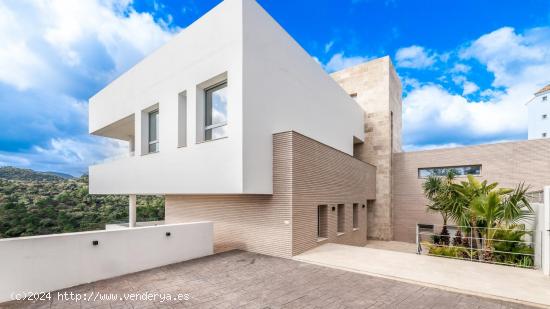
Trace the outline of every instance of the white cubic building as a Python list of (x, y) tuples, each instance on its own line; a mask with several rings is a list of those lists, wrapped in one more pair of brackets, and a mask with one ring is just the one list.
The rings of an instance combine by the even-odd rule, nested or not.
[(528, 111), (528, 139), (550, 138), (550, 84), (535, 93), (535, 97), (527, 103)]
[(91, 194), (273, 194), (273, 163), (272, 136), (278, 132), (295, 131), (352, 156), (354, 144), (364, 140), (364, 123), (363, 110), (332, 78), (323, 71), (322, 67), (253, 0), (225, 0), (174, 38), (114, 81), (90, 99), (89, 110), (89, 130), (91, 134), (128, 141), (131, 153), (129, 157), (89, 167)]

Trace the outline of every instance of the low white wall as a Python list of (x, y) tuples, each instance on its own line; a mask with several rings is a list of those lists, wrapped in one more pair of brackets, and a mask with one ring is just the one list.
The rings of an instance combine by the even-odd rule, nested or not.
[[(213, 222), (198, 222), (108, 231), (98, 231), (6, 239), (0, 240), (0, 302), (10, 301), (13, 293), (51, 291), (108, 278), (213, 254)], [(91, 243), (95, 240), (100, 242), (95, 246)], [(170, 236), (165, 235), (170, 231)]]

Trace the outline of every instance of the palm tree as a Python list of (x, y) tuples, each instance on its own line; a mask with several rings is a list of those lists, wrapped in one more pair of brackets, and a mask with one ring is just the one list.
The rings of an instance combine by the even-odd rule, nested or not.
[(492, 248), (494, 236), (498, 228), (505, 228), (529, 217), (533, 214), (533, 210), (530, 205), (526, 194), (529, 189), (523, 183), (518, 185), (515, 189), (498, 188), (498, 183), (489, 183), (485, 180), (481, 182), (474, 177), (468, 174), (468, 181), (464, 181), (459, 184), (455, 185), (455, 189), (458, 194), (462, 212), (452, 212), (451, 217), (461, 223), (475, 240), (476, 248), (480, 248), (478, 236), (482, 237), (485, 240), (483, 246), (486, 251)]
[(443, 243), (448, 244), (450, 239), (447, 227), (448, 220), (451, 215), (454, 202), (453, 195), (454, 197), (453, 183), (455, 178), (456, 172), (452, 170), (447, 173), (447, 176), (437, 176), (433, 175), (429, 176), (423, 184), (423, 191), (430, 202), (427, 206), (427, 211), (437, 212), (441, 214), (443, 221), (443, 225), (441, 233)]

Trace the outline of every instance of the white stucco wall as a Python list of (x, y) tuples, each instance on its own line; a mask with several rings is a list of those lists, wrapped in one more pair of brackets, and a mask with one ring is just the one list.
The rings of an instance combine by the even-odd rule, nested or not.
[(364, 115), (362, 109), (284, 29), (262, 8), (254, 0), (246, 0), (244, 4), (244, 67), (243, 96), (245, 105), (244, 110), (244, 160), (245, 190), (252, 192), (260, 191), (264, 192), (271, 188), (272, 170), (272, 134), (293, 130), (353, 156), (353, 143), (354, 137), (362, 141), (364, 137)]
[[(172, 41), (155, 52), (100, 92), (90, 100), (90, 133), (97, 133), (114, 122), (135, 114), (135, 132), (140, 132), (143, 124), (141, 111), (155, 104), (159, 104), (160, 124), (160, 153), (141, 155), (143, 140), (136, 137), (136, 156), (90, 167), (90, 192), (96, 194), (267, 194), (273, 193), (272, 174), (272, 134), (293, 130), (351, 155), (353, 151), (354, 136), (357, 140), (363, 139), (363, 111), (317, 63), (253, 0), (226, 0), (182, 32)], [(196, 133), (203, 131), (197, 124), (197, 107), (202, 96), (196, 86), (225, 71), (228, 79), (228, 138), (199, 144)], [(187, 147), (178, 147), (178, 94), (184, 90), (187, 94)]]
[[(4, 239), (0, 240), (0, 302), (11, 300), (12, 293), (52, 291), (99, 280), (192, 259), (213, 254), (213, 222), (199, 222), (109, 231), (99, 231)], [(93, 240), (100, 241), (96, 247), (91, 244)], [(171, 232), (170, 236), (166, 237), (166, 232)]]
[[(90, 192), (96, 194), (128, 194), (215, 193), (239, 193), (243, 192), (242, 165), (242, 31), (241, 18), (242, 10), (239, 1), (232, 0), (223, 2), (180, 33), (174, 38), (110, 84), (90, 99), (89, 116), (89, 132), (93, 133), (120, 119), (135, 113), (135, 130), (138, 137), (142, 127), (141, 111), (155, 104), (159, 104), (159, 136), (160, 152), (143, 155), (141, 150), (144, 140), (136, 137), (135, 156), (89, 167), (90, 183)], [(206, 143), (197, 143), (197, 86), (223, 73), (227, 73), (229, 102), (228, 113), (228, 138)], [(178, 147), (178, 94), (185, 91), (187, 95), (187, 147)]]
[[(550, 92), (546, 92), (537, 96), (527, 105), (528, 111), (528, 139), (537, 139), (542, 138), (542, 133), (547, 133), (547, 138), (550, 138)], [(542, 115), (547, 115), (547, 119), (543, 119)], [(543, 97), (547, 97), (547, 101), (543, 101)]]

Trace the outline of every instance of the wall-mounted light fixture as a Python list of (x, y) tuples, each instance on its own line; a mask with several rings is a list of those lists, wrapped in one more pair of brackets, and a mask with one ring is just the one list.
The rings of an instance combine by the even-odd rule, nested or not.
[(171, 232), (167, 232), (164, 234), (168, 237), (171, 236)]
[(97, 246), (99, 243), (99, 241), (97, 240), (93, 240), (92, 243), (93, 246)]
[(333, 205), (332, 210), (333, 211), (337, 210), (336, 209)]

